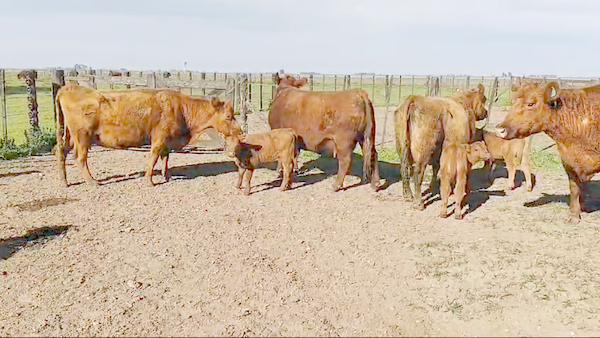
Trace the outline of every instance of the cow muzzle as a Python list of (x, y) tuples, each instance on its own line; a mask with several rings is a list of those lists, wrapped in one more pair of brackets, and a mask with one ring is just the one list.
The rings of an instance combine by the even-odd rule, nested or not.
[(500, 128), (496, 130), (496, 135), (501, 138), (506, 139), (508, 135), (508, 130), (507, 132), (506, 128)]

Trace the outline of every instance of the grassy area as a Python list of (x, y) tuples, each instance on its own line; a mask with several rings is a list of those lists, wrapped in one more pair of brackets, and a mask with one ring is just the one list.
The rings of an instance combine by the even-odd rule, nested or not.
[(530, 153), (530, 160), (535, 168), (542, 168), (557, 171), (564, 170), (560, 156), (556, 152), (551, 149), (545, 150), (532, 150)]

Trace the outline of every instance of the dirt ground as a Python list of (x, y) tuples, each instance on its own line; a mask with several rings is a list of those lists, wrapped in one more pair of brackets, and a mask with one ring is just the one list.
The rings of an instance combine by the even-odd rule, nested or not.
[[(467, 200), (470, 210), (463, 221), (437, 218), (440, 201), (436, 199), (421, 212), (402, 200), (398, 164), (380, 162), (380, 168), (388, 186), (375, 194), (368, 186), (357, 186), (358, 176), (347, 177), (344, 192), (330, 192), (337, 164), (331, 159), (302, 160), (307, 171), (297, 178), (292, 191), (280, 192), (275, 171), (261, 168), (253, 179), (253, 194), (247, 197), (233, 187), (237, 173), (231, 160), (222, 153), (198, 150), (171, 155), (173, 181), (147, 188), (139, 176), (146, 162), (146, 151), (93, 149), (90, 159), (91, 171), (104, 184), (97, 189), (84, 185), (70, 154), (67, 166), (70, 188), (59, 188), (52, 155), (0, 162), (0, 335), (46, 336), (191, 336), (325, 336), (472, 335), (517, 336), (575, 336), (600, 334), (600, 253), (600, 185), (596, 177), (592, 190), (581, 224), (568, 225), (568, 183), (564, 172), (535, 169), (536, 185), (531, 193), (520, 187), (505, 195), (506, 178), (498, 177), (492, 185), (477, 182)], [(265, 115), (252, 115), (250, 131), (263, 129)], [(551, 143), (546, 136), (536, 136), (534, 148)], [(360, 163), (355, 160), (352, 175), (360, 175)], [(378, 110), (378, 127), (383, 126), (384, 114)], [(388, 121), (388, 136), (393, 129), (391, 112)], [(500, 169), (496, 175), (506, 177), (506, 170)], [(501, 112), (495, 112), (493, 120), (501, 119)]]

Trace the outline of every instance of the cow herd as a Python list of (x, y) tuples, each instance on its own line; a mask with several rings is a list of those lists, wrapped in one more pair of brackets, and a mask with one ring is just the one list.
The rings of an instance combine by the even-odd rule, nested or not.
[[(63, 86), (56, 95), (57, 137), (56, 153), (61, 183), (67, 187), (65, 158), (74, 147), (76, 162), (85, 181), (90, 184), (97, 185), (87, 166), (87, 154), (92, 143), (115, 149), (151, 145), (145, 177), (148, 184), (153, 185), (152, 174), (158, 158), (162, 161), (162, 176), (168, 181), (168, 163), (169, 153), (197, 140), (206, 129), (213, 128), (225, 137), (228, 152), (238, 166), (239, 176), (236, 186), (249, 195), (253, 170), (265, 163), (276, 162), (283, 175), (281, 190), (290, 188), (300, 148), (335, 157), (338, 161), (338, 172), (332, 190), (340, 190), (351, 165), (351, 154), (358, 143), (362, 149), (362, 183), (370, 183), (374, 190), (380, 189), (380, 180), (375, 142), (375, 118), (372, 103), (364, 90), (325, 91), (309, 91), (302, 89), (308, 80), (280, 73), (277, 77), (277, 89), (269, 111), (270, 131), (245, 135), (236, 121), (231, 102), (213, 97), (196, 98), (171, 89), (135, 89), (116, 91), (102, 91), (71, 84)], [(514, 188), (516, 163), (520, 162), (525, 175), (527, 190), (532, 189), (528, 152), (530, 135), (543, 132), (555, 140), (570, 182), (571, 200), (570, 222), (580, 221), (581, 199), (587, 182), (600, 170), (600, 86), (572, 89), (560, 88), (556, 82), (523, 81), (512, 88), (512, 106), (496, 133), (475, 128), (475, 122), (487, 118), (486, 99), (482, 84), (469, 91), (458, 91), (451, 97), (426, 97), (411, 95), (395, 111), (396, 148), (401, 159), (400, 166), (404, 199), (414, 202), (417, 209), (424, 209), (421, 186), (426, 166), (431, 164), (434, 172), (430, 189), (433, 194), (439, 192), (442, 201), (440, 216), (447, 217), (448, 200), (454, 184), (455, 218), (461, 219), (469, 171), (474, 163), (485, 160), (491, 169), (495, 160), (505, 160), (509, 174), (508, 190)]]

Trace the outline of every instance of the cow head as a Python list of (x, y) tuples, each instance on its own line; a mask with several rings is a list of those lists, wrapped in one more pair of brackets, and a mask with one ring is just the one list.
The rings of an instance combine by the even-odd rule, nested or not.
[(473, 164), (481, 160), (487, 161), (491, 159), (491, 155), (489, 151), (487, 146), (484, 141), (478, 141), (465, 145), (467, 152), (468, 159), (471, 164)]
[(545, 131), (546, 127), (553, 117), (560, 105), (559, 86), (557, 82), (551, 82), (547, 84), (536, 82), (523, 82), (513, 93), (512, 104), (511, 109), (500, 126), (499, 136), (506, 139), (521, 138), (537, 133)]
[(217, 132), (223, 134), (227, 140), (233, 136), (241, 135), (242, 131), (239, 124), (236, 120), (234, 116), (233, 108), (229, 100), (220, 101), (217, 97), (212, 97), (210, 100), (210, 104), (214, 111), (211, 119), (210, 124)]
[(256, 151), (258, 151), (263, 147), (259, 145), (255, 145), (243, 142), (239, 142), (235, 148), (235, 157), (239, 160), (239, 164), (241, 168), (248, 169), (252, 168), (251, 159)]
[(460, 89), (458, 89), (454, 96), (454, 97), (464, 108), (470, 115), (474, 116), (476, 120), (481, 120), (487, 118), (488, 112), (485, 107), (486, 99), (485, 94), (485, 89), (482, 84), (478, 84), (476, 88), (466, 91), (466, 92)]
[(296, 78), (292, 76), (281, 73), (282, 74), (278, 74), (277, 79), (277, 83), (279, 87), (290, 87), (299, 88), (307, 84), (308, 80), (305, 78)]

